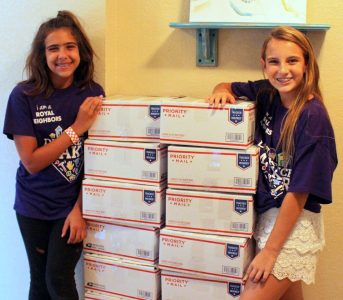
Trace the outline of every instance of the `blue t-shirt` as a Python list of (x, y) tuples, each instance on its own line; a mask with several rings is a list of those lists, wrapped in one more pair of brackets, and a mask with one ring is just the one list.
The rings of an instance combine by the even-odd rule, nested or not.
[[(84, 135), (79, 144), (70, 146), (56, 161), (36, 174), (30, 174), (20, 161), (16, 177), (16, 192), (14, 208), (19, 214), (29, 217), (45, 220), (52, 220), (62, 218), (67, 216), (76, 202), (81, 185), (84, 158), (83, 151)], [(105, 95), (102, 87), (95, 83), (88, 87), (80, 89), (73, 85), (65, 89), (56, 89), (49, 98), (45, 98), (41, 95), (33, 96), (28, 96), (23, 92), (30, 89), (33, 85), (20, 83), (14, 88), (9, 97), (3, 132), (8, 138), (13, 139), (13, 135), (33, 136), (37, 138), (38, 148), (51, 142), (56, 138), (75, 121), (80, 106), (87, 97)]]
[(290, 165), (286, 166), (284, 154), (277, 147), (280, 137), (282, 122), (287, 112), (287, 108), (282, 105), (278, 92), (265, 80), (245, 83), (237, 82), (232, 84), (232, 90), (236, 96), (245, 96), (252, 100), (257, 100), (257, 112), (255, 139), (255, 143), (260, 149), (259, 156), (260, 160), (258, 184), (257, 192), (255, 196), (255, 208), (258, 213), (262, 213), (273, 207), (280, 207), (287, 192), (308, 192), (309, 196), (305, 205), (305, 209), (315, 212), (320, 212), (321, 204), (327, 204), (332, 202), (332, 194), (331, 183), (334, 171), (337, 165), (337, 156), (333, 129), (326, 111), (321, 102), (315, 98), (307, 102), (296, 125), (294, 140), (295, 151)]

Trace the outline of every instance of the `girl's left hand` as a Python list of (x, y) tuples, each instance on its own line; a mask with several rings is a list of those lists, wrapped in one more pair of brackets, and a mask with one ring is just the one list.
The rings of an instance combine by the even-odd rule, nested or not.
[(255, 256), (255, 257), (250, 264), (243, 279), (243, 283), (245, 283), (248, 279), (255, 283), (261, 282), (265, 282), (270, 274), (274, 266), (278, 253), (270, 249), (264, 248)]
[(74, 206), (74, 207), (69, 214), (66, 219), (62, 230), (62, 234), (61, 237), (65, 236), (69, 227), (69, 238), (67, 242), (69, 244), (73, 244), (78, 243), (83, 241), (86, 236), (86, 223), (82, 216), (79, 206)]

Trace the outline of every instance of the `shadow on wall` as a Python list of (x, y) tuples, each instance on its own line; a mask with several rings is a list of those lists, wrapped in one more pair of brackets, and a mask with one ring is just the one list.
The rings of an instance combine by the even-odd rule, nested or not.
[[(260, 70), (260, 56), (262, 45), (270, 30), (248, 29), (219, 29), (218, 52), (218, 67), (220, 68), (244, 71), (244, 70), (251, 71), (255, 69)], [(149, 68), (176, 69), (183, 70), (193, 68), (196, 64), (196, 29), (173, 29), (170, 35), (165, 40), (161, 42), (159, 47), (147, 62), (145, 66)], [(318, 57), (325, 37), (325, 31), (315, 31), (307, 33), (314, 48), (316, 54)], [(201, 69), (206, 69), (206, 67), (201, 67)]]
[(323, 45), (325, 39), (326, 31), (312, 31), (307, 33), (308, 38), (309, 38), (314, 49), (315, 54), (317, 58), (317, 60), (320, 56), (320, 52)]

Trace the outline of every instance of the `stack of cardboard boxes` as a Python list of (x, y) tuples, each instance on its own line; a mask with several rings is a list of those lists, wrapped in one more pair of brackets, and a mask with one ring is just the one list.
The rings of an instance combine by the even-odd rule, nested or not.
[(252, 259), (253, 251), (251, 240), (254, 224), (253, 199), (257, 184), (258, 149), (252, 145), (255, 122), (255, 102), (239, 101), (234, 105), (228, 104), (221, 108), (211, 108), (205, 100), (185, 98), (178, 99), (166, 98), (116, 96), (105, 99), (98, 118), (89, 131), (89, 138), (85, 143), (85, 179), (83, 183), (83, 213), (88, 225), (88, 234), (84, 244), (85, 299), (141, 299), (188, 300), (193, 298), (202, 299), (236, 299), (240, 295), (244, 270)]
[(254, 225), (253, 198), (256, 188), (258, 172), (258, 149), (252, 145), (255, 122), (255, 102), (239, 101), (233, 105), (229, 104), (219, 108), (210, 107), (204, 100), (184, 98), (163, 102), (161, 109), (161, 142), (171, 144), (168, 148), (168, 186), (166, 200), (166, 227), (160, 232), (160, 251), (159, 266), (162, 270), (162, 294), (164, 300), (185, 299), (237, 299), (242, 289), (242, 280), (244, 272), (253, 256), (253, 246), (250, 239)]
[(165, 220), (165, 204), (167, 173), (167, 146), (159, 144), (160, 122), (160, 99), (152, 97), (129, 97), (117, 96), (104, 99), (99, 116), (89, 131), (89, 138), (85, 143), (85, 179), (83, 183), (83, 214), (87, 221), (87, 237), (84, 242), (84, 257), (85, 299), (111, 299), (115, 297), (122, 299), (160, 299), (160, 272), (157, 265), (159, 248), (159, 231)]

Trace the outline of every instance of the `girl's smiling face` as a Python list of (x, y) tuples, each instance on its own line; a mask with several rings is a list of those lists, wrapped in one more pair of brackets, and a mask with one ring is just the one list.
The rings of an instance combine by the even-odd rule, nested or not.
[(306, 65), (302, 49), (296, 43), (272, 38), (269, 42), (266, 49), (265, 59), (262, 59), (262, 64), (265, 75), (273, 87), (279, 92), (283, 105), (288, 108), (295, 99), (303, 83), (303, 77), (306, 69)]
[(79, 53), (78, 44), (75, 38), (72, 34), (70, 29), (66, 28), (60, 28), (50, 32), (47, 36), (45, 40), (45, 50), (46, 60), (48, 67), (50, 71), (50, 78), (55, 88), (65, 88), (71, 85), (73, 81), (75, 71), (80, 63), (80, 57)]

